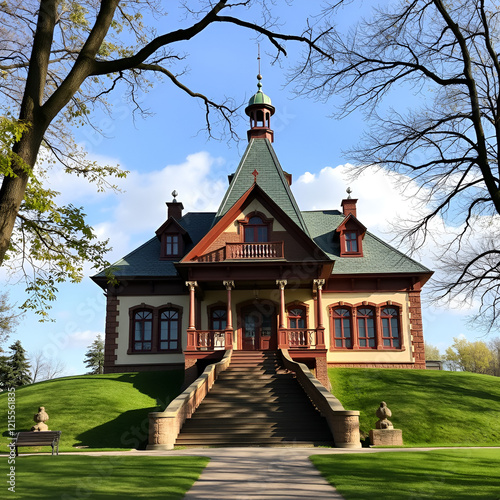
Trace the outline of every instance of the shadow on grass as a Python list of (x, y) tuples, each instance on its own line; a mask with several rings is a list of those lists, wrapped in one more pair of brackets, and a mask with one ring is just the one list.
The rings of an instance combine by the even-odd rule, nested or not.
[(149, 412), (159, 411), (158, 407), (146, 408), (131, 410), (121, 413), (118, 417), (103, 424), (89, 429), (75, 436), (79, 442), (74, 447), (103, 448), (145, 449), (148, 438), (148, 416)]

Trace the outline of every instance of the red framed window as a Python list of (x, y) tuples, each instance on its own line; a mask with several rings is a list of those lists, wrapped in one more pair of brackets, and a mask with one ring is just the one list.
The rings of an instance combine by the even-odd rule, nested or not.
[(288, 310), (288, 321), (290, 329), (306, 329), (306, 313), (305, 308), (301, 307), (294, 307)]
[(227, 312), (226, 308), (216, 308), (212, 309), (211, 316), (211, 320), (212, 330), (225, 330), (227, 326)]
[(358, 308), (357, 313), (358, 336), (359, 346), (361, 348), (376, 348), (375, 319), (375, 314), (372, 308)]
[(401, 345), (400, 340), (399, 315), (398, 309), (391, 307), (386, 307), (381, 310), (382, 333), (382, 337), (383, 347), (400, 348)]
[(175, 351), (179, 350), (179, 342), (180, 326), (179, 322), (180, 316), (178, 309), (168, 308), (170, 309), (163, 310), (160, 314), (160, 326), (159, 349), (163, 351)]
[(134, 322), (133, 351), (152, 351), (152, 335), (153, 315), (151, 311), (145, 310), (135, 311), (134, 318)]
[(269, 242), (268, 224), (264, 222), (262, 218), (258, 216), (251, 216), (244, 228), (244, 242)]
[(352, 348), (352, 338), (351, 317), (351, 313), (349, 309), (343, 308), (337, 308), (333, 310), (334, 339), (335, 347), (338, 348)]
[(178, 256), (179, 254), (179, 235), (177, 234), (168, 234), (166, 235), (165, 236), (165, 254), (167, 257), (170, 256)]
[(356, 231), (347, 231), (344, 233), (345, 245), (345, 252), (348, 253), (358, 253), (359, 251), (358, 240), (358, 236)]

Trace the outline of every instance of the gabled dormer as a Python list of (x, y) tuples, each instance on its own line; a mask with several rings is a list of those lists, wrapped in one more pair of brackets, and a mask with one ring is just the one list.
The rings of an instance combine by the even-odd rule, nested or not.
[(366, 227), (357, 219), (356, 214), (357, 214), (356, 207), (357, 199), (348, 198), (343, 200), (341, 204), (345, 218), (335, 231), (339, 233), (340, 239), (340, 257), (363, 257), (363, 241), (366, 231)]
[(190, 243), (191, 239), (189, 235), (179, 222), (182, 217), (183, 204), (176, 201), (177, 192), (175, 191), (171, 194), (175, 197), (172, 202), (167, 202), (167, 220), (156, 232), (156, 237), (161, 241), (160, 254), (160, 260), (178, 260), (184, 255), (186, 244)]

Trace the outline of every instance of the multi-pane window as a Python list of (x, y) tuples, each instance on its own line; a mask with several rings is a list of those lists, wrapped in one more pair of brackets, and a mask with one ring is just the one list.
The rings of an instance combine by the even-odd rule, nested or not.
[(306, 310), (302, 307), (295, 307), (288, 310), (289, 328), (294, 329), (302, 329), (306, 328)]
[(257, 216), (252, 216), (248, 221), (244, 228), (244, 242), (268, 242), (268, 225), (263, 221), (261, 217)]
[(344, 237), (345, 235), (345, 247), (346, 245), (345, 251), (348, 252), (358, 252), (358, 246), (357, 233), (354, 231), (346, 231)]
[(179, 311), (176, 309), (166, 309), (160, 313), (160, 331), (159, 346), (160, 350), (178, 350), (179, 346), (179, 335), (180, 331), (179, 318)]
[(179, 235), (175, 234), (167, 234), (165, 237), (165, 255), (168, 256), (175, 256), (179, 255)]
[(227, 326), (227, 312), (226, 308), (217, 308), (212, 310), (211, 321), (213, 330), (225, 330)]
[(351, 314), (349, 309), (343, 308), (336, 308), (333, 312), (334, 331), (334, 335), (335, 347), (340, 348), (352, 348), (351, 318)]
[(375, 326), (374, 313), (373, 309), (369, 308), (358, 308), (357, 313), (358, 334), (359, 346), (361, 348), (376, 348)]
[(381, 313), (382, 329), (382, 341), (384, 347), (390, 347), (399, 348), (400, 346), (399, 326), (398, 311), (395, 307), (387, 307), (382, 309)]
[(133, 345), (135, 351), (151, 351), (152, 347), (152, 331), (153, 315), (151, 311), (141, 310), (134, 313), (134, 330)]

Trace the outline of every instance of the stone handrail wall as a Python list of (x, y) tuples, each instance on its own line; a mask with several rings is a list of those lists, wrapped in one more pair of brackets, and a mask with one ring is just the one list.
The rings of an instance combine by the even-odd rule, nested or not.
[(360, 411), (355, 411), (345, 410), (340, 401), (323, 386), (314, 376), (305, 364), (293, 361), (289, 354), (287, 349), (281, 349), (283, 366), (288, 370), (295, 372), (298, 381), (310, 399), (316, 407), (326, 419), (333, 436), (336, 447), (345, 448), (361, 448), (359, 428), (359, 419)]
[(207, 366), (202, 374), (176, 398), (173, 400), (163, 412), (149, 412), (149, 438), (147, 450), (170, 450), (174, 448), (174, 444), (186, 419), (190, 418), (196, 409), (208, 393), (212, 387), (219, 374), (227, 369), (230, 363), (232, 354), (232, 349), (226, 351), (221, 361)]

